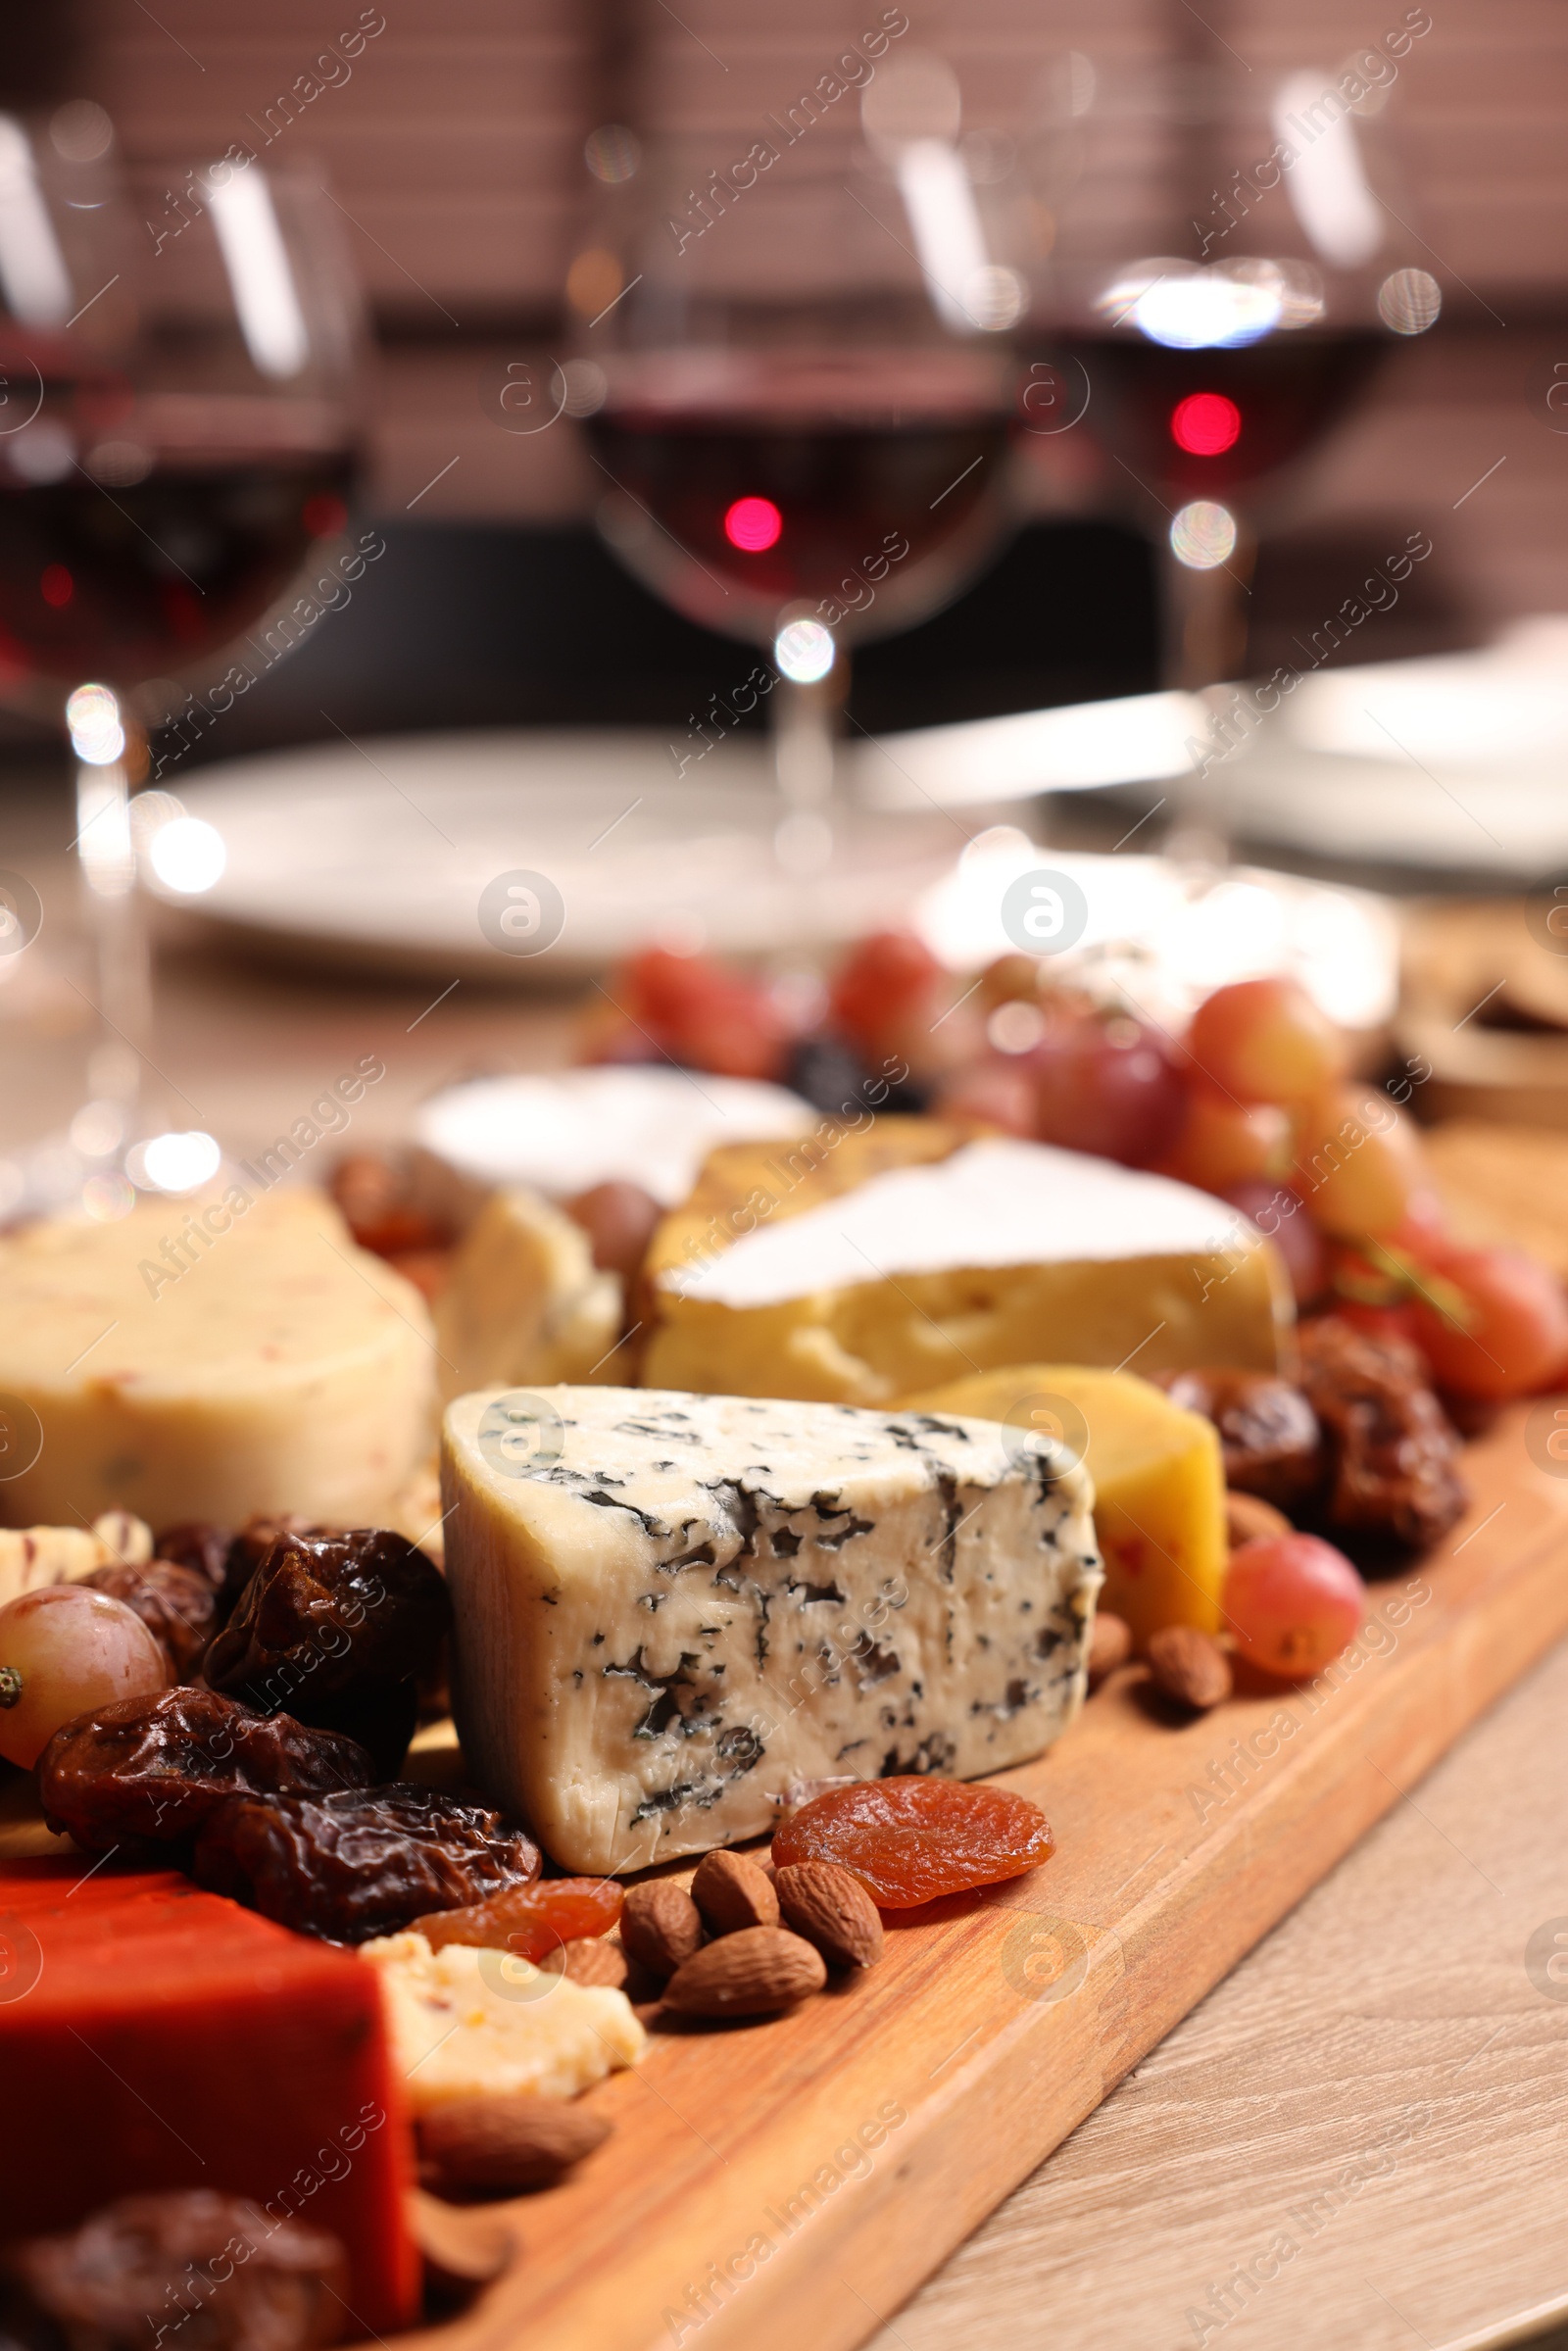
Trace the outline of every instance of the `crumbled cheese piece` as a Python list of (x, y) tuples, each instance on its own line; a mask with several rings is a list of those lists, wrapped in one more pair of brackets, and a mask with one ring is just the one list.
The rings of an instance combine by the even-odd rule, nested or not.
[(645, 2033), (622, 1990), (578, 1984), (563, 1975), (546, 1973), (508, 1951), (450, 1943), (433, 1953), (423, 1935), (408, 1932), (363, 1944), (360, 1956), (378, 1969), (394, 2060), (415, 2114), (457, 2098), (532, 2094), (570, 2099), (612, 2071), (635, 2065), (647, 2049)]
[(79, 1526), (39, 1526), (22, 1530), (0, 1529), (0, 1606), (38, 1587), (82, 1580), (101, 1567), (114, 1564), (143, 1566), (153, 1556), (152, 1531), (140, 1520), (124, 1512), (113, 1511), (102, 1514), (90, 1530)]
[(442, 1393), (447, 1397), (498, 1382), (529, 1383), (581, 1380), (615, 1350), (622, 1324), (623, 1288), (618, 1275), (595, 1269), (588, 1235), (557, 1206), (532, 1190), (516, 1186), (494, 1194), (472, 1224), (454, 1258), (451, 1276), (434, 1308)]

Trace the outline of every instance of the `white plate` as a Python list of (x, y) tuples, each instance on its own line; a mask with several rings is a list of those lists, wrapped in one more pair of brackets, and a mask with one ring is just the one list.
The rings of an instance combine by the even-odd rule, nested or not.
[(1212, 769), (1234, 830), (1249, 838), (1344, 859), (1516, 877), (1560, 873), (1568, 859), (1568, 617), (1547, 614), (1515, 621), (1491, 647), (1463, 654), (1320, 670), (1302, 679), (1234, 755)]
[[(914, 898), (949, 866), (963, 838), (950, 817), (852, 813), (840, 822), (829, 869), (802, 880), (780, 872), (770, 847), (779, 814), (766, 744), (724, 744), (677, 782), (665, 738), (647, 732), (514, 732), (386, 738), (311, 748), (235, 762), (179, 790), (185, 811), (217, 827), (227, 854), (221, 877), (196, 898), (149, 878), (152, 893), (261, 946), (420, 974), (554, 985), (591, 975), (633, 948), (659, 938), (742, 955), (841, 941), (904, 916)], [(537, 955), (499, 952), (480, 927), (480, 897), (499, 875), (540, 873), (559, 891), (564, 917), (556, 943)]]

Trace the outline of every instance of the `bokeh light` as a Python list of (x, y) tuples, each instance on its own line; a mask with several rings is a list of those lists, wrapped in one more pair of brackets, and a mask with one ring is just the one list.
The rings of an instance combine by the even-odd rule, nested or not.
[(774, 659), (783, 675), (798, 684), (810, 684), (825, 678), (832, 668), (835, 656), (834, 642), (830, 629), (808, 617), (789, 621), (779, 632), (774, 642)]
[(783, 517), (778, 508), (769, 500), (757, 496), (747, 496), (733, 502), (725, 513), (723, 526), (725, 535), (730, 544), (742, 552), (755, 553), (765, 551), (777, 543), (783, 531)]
[(1442, 309), (1442, 290), (1436, 278), (1420, 269), (1408, 268), (1394, 271), (1380, 286), (1377, 298), (1377, 308), (1383, 322), (1394, 331), (1405, 335), (1414, 335), (1424, 332), (1436, 322)]
[(1170, 416), (1170, 435), (1178, 447), (1189, 454), (1205, 457), (1217, 456), (1235, 446), (1242, 428), (1242, 415), (1235, 403), (1223, 395), (1210, 392), (1196, 392), (1180, 400)]
[(1238, 534), (1236, 518), (1224, 505), (1209, 501), (1195, 501), (1180, 509), (1170, 524), (1169, 541), (1174, 556), (1187, 567), (1200, 570), (1216, 567), (1226, 563), (1234, 551)]

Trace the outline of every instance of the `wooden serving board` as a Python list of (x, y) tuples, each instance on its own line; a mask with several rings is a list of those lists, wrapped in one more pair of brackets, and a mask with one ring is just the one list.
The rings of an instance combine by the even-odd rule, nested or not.
[(884, 1962), (780, 2019), (736, 2028), (653, 2026), (646, 2061), (590, 2092), (616, 2133), (566, 2184), (485, 2212), (514, 2221), (521, 2249), (512, 2268), (460, 2321), (406, 2341), (416, 2351), (641, 2351), (696, 2343), (705, 2351), (846, 2351), (859, 2343), (1426, 1771), (1460, 1732), (1568, 1629), (1568, 1478), (1547, 1473), (1540, 1405), (1511, 1414), (1467, 1453), (1474, 1504), (1449, 1541), (1411, 1570), (1372, 1587), (1372, 1617), (1358, 1643), (1317, 1686), (1241, 1695), (1209, 1717), (1178, 1726), (1152, 1712), (1143, 1668), (1123, 1669), (1048, 1757), (1002, 1780), (1044, 1805), (1059, 1842), (1051, 1864), (1012, 1885), (892, 1919)]

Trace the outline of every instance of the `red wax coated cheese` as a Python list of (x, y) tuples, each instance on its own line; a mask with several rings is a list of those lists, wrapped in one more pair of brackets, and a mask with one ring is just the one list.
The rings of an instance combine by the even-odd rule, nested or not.
[(290, 2216), (337, 2234), (346, 2249), (351, 2280), (346, 2339), (407, 2325), (417, 2311), (418, 2266), (402, 2215), (411, 2144), (400, 2084), (391, 2068), (375, 1972), (350, 1954), (295, 1935), (170, 1872), (113, 1873), (72, 1858), (0, 1866), (0, 2235), (66, 2229), (108, 2200), (138, 2190), (207, 2187), (246, 2196), (278, 2222)]

